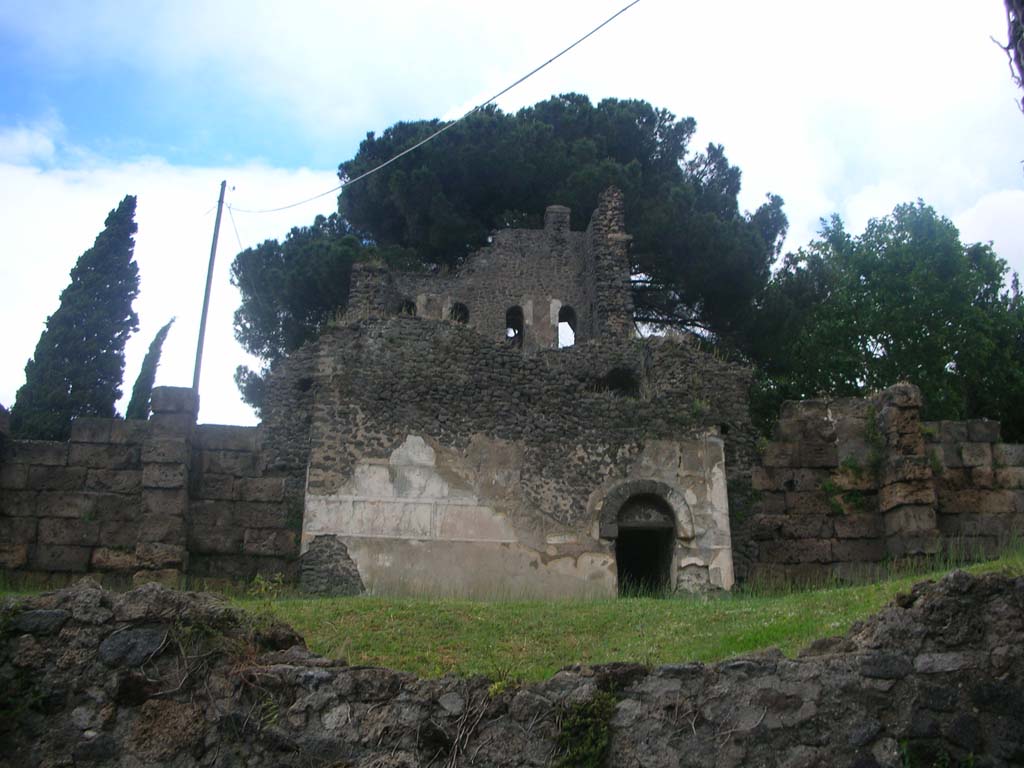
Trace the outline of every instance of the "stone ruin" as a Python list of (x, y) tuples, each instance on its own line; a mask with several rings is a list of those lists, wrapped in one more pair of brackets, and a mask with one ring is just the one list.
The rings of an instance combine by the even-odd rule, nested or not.
[(0, 413), (0, 569), (13, 574), (98, 574), (116, 581), (178, 583), (182, 578), (243, 580), (278, 574), (315, 592), (347, 594), (367, 589), (466, 595), (612, 595), (635, 588), (684, 592), (730, 589), (737, 578), (840, 579), (861, 577), (893, 558), (928, 556), (957, 542), (984, 556), (1024, 530), (1024, 446), (1002, 444), (997, 421), (921, 423), (918, 390), (902, 384), (871, 398), (787, 403), (770, 444), (760, 440), (747, 412), (751, 370), (706, 352), (693, 337), (638, 337), (634, 325), (622, 195), (612, 188), (603, 194), (585, 232), (571, 230), (568, 208), (549, 206), (542, 229), (501, 230), (456, 272), (397, 272), (375, 263), (354, 268), (349, 305), (318, 337), (273, 366), (259, 428), (196, 424), (197, 401), (189, 389), (157, 388), (150, 421), (77, 419), (68, 442), (7, 440)]

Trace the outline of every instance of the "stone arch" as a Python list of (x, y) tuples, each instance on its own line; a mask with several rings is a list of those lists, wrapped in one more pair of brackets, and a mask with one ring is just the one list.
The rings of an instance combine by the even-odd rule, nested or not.
[(630, 499), (643, 496), (653, 496), (662, 500), (673, 513), (677, 538), (684, 539), (694, 538), (694, 530), (692, 513), (681, 491), (666, 483), (656, 480), (640, 479), (622, 482), (611, 489), (598, 501), (596, 508), (599, 524), (599, 534), (601, 538), (613, 539), (618, 537), (619, 514)]
[(407, 298), (401, 301), (399, 305), (398, 314), (410, 316), (416, 316), (417, 312), (417, 307), (415, 302)]
[(468, 324), (470, 317), (469, 309), (466, 304), (460, 302), (456, 302), (451, 305), (449, 312), (449, 319), (455, 322), (463, 324)]

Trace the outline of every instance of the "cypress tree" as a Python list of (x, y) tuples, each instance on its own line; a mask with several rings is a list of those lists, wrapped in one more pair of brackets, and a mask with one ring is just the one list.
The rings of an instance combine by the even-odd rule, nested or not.
[(125, 415), (125, 419), (148, 419), (150, 411), (150, 402), (152, 390), (161, 355), (163, 344), (175, 319), (174, 317), (158, 331), (151, 344), (143, 361), (139, 375), (134, 385), (131, 398), (127, 407)]
[(114, 417), (124, 371), (124, 347), (128, 338), (138, 327), (138, 318), (131, 306), (139, 291), (138, 267), (133, 259), (136, 197), (129, 195), (107, 217), (104, 230), (98, 235), (93, 246), (80, 256), (70, 274), (70, 284), (61, 292), (59, 308), (48, 318), (33, 355), (26, 364), (26, 383), (19, 389), (11, 414), (11, 430), (16, 437), (39, 439), (67, 439), (72, 419), (77, 416)]

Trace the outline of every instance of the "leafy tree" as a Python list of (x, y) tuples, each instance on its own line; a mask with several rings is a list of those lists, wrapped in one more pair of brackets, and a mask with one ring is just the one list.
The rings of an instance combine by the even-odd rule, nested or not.
[(776, 412), (779, 400), (820, 395), (860, 395), (906, 378), (921, 387), (925, 402), (925, 419), (984, 417), (1003, 419), (1007, 435), (1024, 435), (1024, 417), (1018, 405), (1024, 401), (1024, 306), (1015, 275), (1010, 292), (1004, 286), (1008, 266), (985, 244), (964, 245), (955, 226), (920, 201), (898, 206), (890, 216), (870, 221), (861, 237), (850, 236), (837, 216), (823, 226), (818, 240), (788, 257), (766, 291), (750, 349), (765, 376), (758, 406), (763, 417)]
[[(496, 228), (518, 225), (537, 225), (544, 207), (555, 202), (570, 206), (577, 224), (587, 221), (601, 191), (613, 183), (625, 192), (627, 227), (634, 237), (632, 250), (637, 321), (702, 328), (722, 336), (732, 336), (748, 323), (754, 303), (769, 278), (771, 263), (778, 253), (787, 226), (780, 198), (773, 196), (752, 215), (739, 211), (740, 170), (729, 165), (721, 146), (710, 145), (703, 154), (691, 154), (688, 147), (697, 125), (692, 118), (677, 119), (672, 113), (638, 100), (606, 99), (594, 107), (585, 95), (569, 94), (549, 99), (511, 115), (493, 107), (482, 110), (419, 149), (343, 191), (339, 199), (339, 212), (365, 240), (414, 249), (425, 263), (456, 266)], [(378, 137), (369, 133), (355, 157), (339, 166), (341, 179), (354, 178), (435, 132), (441, 124), (437, 120), (395, 124)]]
[(148, 419), (150, 412), (151, 395), (162, 351), (163, 344), (175, 319), (174, 317), (157, 332), (144, 358), (139, 375), (134, 385), (131, 398), (127, 407), (125, 415), (125, 419)]
[(257, 408), (262, 401), (263, 378), (274, 362), (309, 340), (317, 337), (325, 323), (346, 307), (353, 262), (372, 258), (401, 259), (402, 253), (394, 249), (386, 251), (365, 245), (351, 230), (340, 216), (334, 214), (328, 217), (318, 216), (312, 226), (293, 228), (283, 242), (268, 240), (237, 255), (231, 267), (232, 282), (241, 292), (242, 302), (234, 317), (235, 336), (246, 350), (265, 361), (265, 366), (258, 372), (241, 365), (237, 370), (235, 378), (245, 401)]
[(48, 319), (33, 356), (26, 364), (26, 382), (18, 391), (11, 415), (12, 432), (18, 437), (41, 439), (64, 439), (69, 435), (71, 420), (77, 416), (114, 417), (124, 370), (124, 346), (131, 333), (138, 329), (138, 320), (131, 304), (138, 294), (138, 268), (133, 259), (136, 197), (127, 196), (106, 218), (105, 228), (97, 237), (93, 246), (81, 255), (70, 273), (70, 283), (61, 294), (59, 307)]

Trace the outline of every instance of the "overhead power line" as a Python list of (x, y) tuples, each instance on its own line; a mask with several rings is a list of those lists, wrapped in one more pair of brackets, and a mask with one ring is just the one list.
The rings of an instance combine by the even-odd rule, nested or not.
[(305, 199), (286, 205), (274, 208), (251, 210), (236, 208), (229, 205), (229, 209), (240, 213), (261, 214), (277, 212), (300, 206), (336, 192), (377, 172), (431, 141), (477, 112), (482, 110), (513, 89), (579, 45), (602, 29), (639, 2), (641, 0), (633, 0), (611, 16), (565, 48), (488, 99), (470, 110), (457, 119), (446, 124), (436, 131), (415, 144), (400, 152), (382, 163), (351, 179), (346, 180), (326, 191)]

